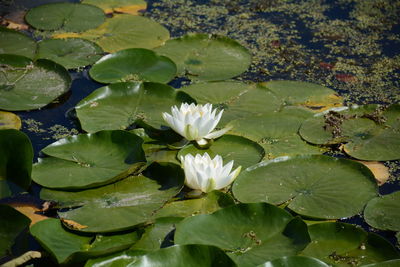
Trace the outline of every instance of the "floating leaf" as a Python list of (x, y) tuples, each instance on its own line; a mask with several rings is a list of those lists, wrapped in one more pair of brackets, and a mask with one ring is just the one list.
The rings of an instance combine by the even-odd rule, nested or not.
[(20, 203), (11, 203), (10, 206), (11, 206), (18, 211), (23, 214), (30, 219), (31, 223), (30, 224), (31, 226), (36, 223), (43, 220), (47, 219), (48, 217), (38, 213), (38, 212), (43, 211), (36, 206), (32, 204)]
[(0, 258), (6, 255), (8, 250), (10, 249), (13, 244), (15, 239), (20, 233), (23, 230), (29, 226), (30, 220), (25, 216), (11, 207), (6, 205), (0, 205), (0, 237), (1, 235), (0, 242)]
[(72, 3), (52, 3), (50, 4), (40, 5), (29, 10), (24, 19), (33, 27), (40, 30), (59, 30), (75, 32), (79, 32), (94, 28), (95, 28), (104, 22), (105, 18), (104, 12), (99, 8), (91, 5)]
[(377, 197), (369, 201), (364, 211), (364, 217), (366, 222), (370, 225), (378, 229), (396, 231), (400, 231), (400, 191), (395, 192), (381, 197)]
[(144, 251), (130, 250), (126, 250), (126, 251), (115, 253), (111, 255), (88, 260), (85, 265), (85, 267), (122, 267), (128, 266), (128, 264), (136, 261), (141, 255), (146, 254), (146, 252)]
[(319, 259), (330, 265), (337, 266), (359, 266), (399, 258), (400, 254), (396, 250), (389, 242), (376, 234), (366, 232), (359, 227), (353, 225), (342, 223), (322, 223), (309, 226), (309, 233), (311, 237), (311, 242), (301, 254), (305, 256), (314, 257)]
[(0, 111), (0, 129), (14, 129), (18, 130), (20, 129), (22, 125), (21, 120), (18, 116), (13, 113), (10, 112)]
[(191, 154), (195, 156), (197, 154), (203, 155), (206, 151), (212, 158), (219, 154), (223, 159), (225, 163), (234, 160), (234, 166), (242, 166), (243, 169), (248, 167), (257, 163), (262, 159), (264, 155), (264, 151), (262, 147), (256, 143), (246, 138), (238, 136), (232, 135), (225, 135), (220, 138), (214, 141), (210, 147), (206, 149), (202, 149), (198, 148), (192, 144), (187, 146), (180, 150), (178, 154), (178, 158), (187, 154)]
[(334, 219), (352, 216), (360, 212), (368, 201), (377, 195), (377, 187), (373, 175), (368, 168), (359, 163), (349, 160), (317, 155), (309, 156), (285, 157), (260, 163), (247, 169), (241, 173), (234, 183), (233, 192), (236, 198), (242, 202), (266, 202), (278, 205), (289, 201), (287, 207), (299, 214), (315, 218)]
[(381, 262), (365, 265), (362, 266), (364, 267), (398, 267), (400, 264), (400, 259), (394, 259), (396, 260), (392, 260)]
[(83, 0), (82, 3), (87, 4), (89, 4), (97, 6), (103, 9), (105, 13), (114, 13), (112, 12), (125, 13), (135, 15), (136, 15), (140, 12), (137, 11), (144, 10), (147, 8), (147, 4), (145, 1), (141, 0)]
[(191, 79), (198, 80), (208, 81), (229, 79), (242, 73), (247, 70), (251, 62), (251, 55), (248, 50), (235, 41), (223, 36), (219, 36), (203, 34), (192, 34), (167, 41), (164, 46), (157, 48), (156, 52), (172, 59), (177, 65), (179, 73), (188, 75)]
[(187, 266), (196, 267), (211, 266), (232, 267), (236, 266), (234, 262), (220, 249), (212, 246), (194, 244), (192, 245), (177, 245), (170, 247), (161, 249), (139, 257), (135, 260), (127, 264), (132, 267), (137, 266), (143, 267), (160, 266)]
[(0, 79), (0, 109), (8, 110), (12, 111), (37, 109), (43, 107), (61, 95), (68, 91), (71, 83), (71, 79), (67, 71), (61, 66), (51, 61), (45, 60), (38, 60), (34, 62), (25, 57), (14, 55), (5, 55), (0, 55), (1, 72)]
[(78, 230), (86, 232), (114, 232), (133, 228), (138, 225), (144, 223), (154, 221), (156, 213), (163, 205), (180, 191), (183, 186), (183, 182), (184, 178), (182, 169), (178, 166), (173, 164), (153, 164), (145, 171), (155, 176), (150, 178), (143, 176), (132, 176), (109, 186), (73, 193), (61, 193), (51, 192), (49, 193), (64, 199), (76, 197), (77, 201), (84, 202), (83, 206), (79, 208), (64, 212), (59, 212), (59, 216), (64, 219), (73, 221), (79, 224), (88, 226)]
[(166, 83), (170, 81), (176, 74), (176, 65), (168, 58), (163, 56), (159, 56), (150, 50), (137, 48), (130, 49), (122, 50), (115, 53), (104, 56), (90, 69), (89, 74), (95, 80), (102, 83), (111, 83), (133, 81), (144, 81)]
[(23, 34), (16, 31), (8, 30), (0, 27), (0, 54), (11, 54), (23, 56), (30, 58), (34, 58), (36, 51), (36, 42), (29, 37)]
[(129, 48), (142, 48), (151, 49), (159, 46), (169, 39), (169, 31), (164, 27), (158, 23), (148, 18), (140, 16), (134, 16), (126, 14), (119, 14), (107, 19), (99, 28), (84, 32), (80, 34), (60, 34), (54, 35), (55, 38), (78, 37), (90, 40), (98, 44), (104, 51), (112, 53), (121, 50)]
[(329, 265), (317, 259), (309, 257), (299, 256), (287, 256), (289, 257), (284, 257), (276, 259), (272, 261), (267, 262), (256, 267), (328, 267)]
[(139, 239), (137, 232), (112, 235), (96, 235), (96, 237), (90, 236), (83, 236), (72, 233), (63, 228), (60, 220), (51, 218), (37, 223), (30, 228), (30, 232), (51, 255), (59, 264), (64, 264), (69, 262), (82, 261), (92, 257), (96, 257), (107, 254), (126, 249)]
[(270, 260), (285, 256), (295, 255), (303, 249), (309, 242), (309, 238), (306, 224), (298, 218), (294, 218), (287, 212), (270, 204), (262, 203), (254, 203), (250, 204), (239, 204), (219, 210), (210, 215), (200, 215), (186, 218), (177, 225), (175, 235), (175, 243), (180, 245), (187, 244), (199, 244), (216, 246), (226, 251), (229, 256), (240, 266), (253, 266), (258, 265)]
[(38, 163), (34, 165), (32, 177), (35, 182), (45, 187), (60, 189), (81, 189), (94, 187), (106, 184), (125, 177), (130, 173), (135, 172), (145, 161), (144, 153), (141, 147), (143, 141), (140, 137), (125, 131), (115, 130), (117, 131), (102, 131), (92, 134), (83, 134), (62, 139), (44, 148), (42, 152), (51, 157), (40, 158)]
[(11, 191), (12, 183), (27, 190), (30, 185), (33, 155), (33, 148), (30, 139), (23, 133), (17, 130), (11, 129), (0, 130), (0, 198), (11, 196)]
[(389, 178), (390, 177), (389, 168), (384, 165), (383, 163), (375, 161), (358, 161), (370, 169), (373, 174), (374, 174), (375, 178), (380, 186), (384, 184)]
[(100, 130), (125, 129), (135, 122), (142, 121), (155, 128), (159, 128), (165, 124), (161, 114), (165, 111), (169, 111), (172, 105), (178, 105), (182, 102), (179, 97), (181, 93), (177, 93), (175, 89), (163, 84), (153, 83), (127, 82), (125, 83), (115, 83), (98, 89), (77, 104), (76, 111), (82, 127), (86, 132), (95, 132)]
[(51, 60), (63, 66), (68, 69), (73, 69), (90, 65), (100, 59), (103, 52), (101, 48), (94, 43), (87, 40), (82, 39), (78, 38), (68, 38), (66, 39), (52, 39), (42, 40), (38, 45), (38, 51), (37, 58), (42, 58)]

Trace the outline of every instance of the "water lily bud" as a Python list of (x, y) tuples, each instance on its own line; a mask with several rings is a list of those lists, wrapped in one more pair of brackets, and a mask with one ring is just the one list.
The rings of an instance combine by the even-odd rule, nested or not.
[(217, 109), (212, 110), (212, 104), (199, 105), (182, 103), (181, 107), (173, 106), (171, 109), (171, 114), (164, 112), (162, 115), (164, 119), (173, 130), (185, 138), (190, 141), (196, 141), (201, 147), (208, 143), (207, 139), (212, 139), (220, 137), (231, 129), (227, 128), (217, 131), (213, 131), (220, 120), (223, 113), (223, 110), (217, 114)]
[(240, 172), (242, 166), (240, 166), (231, 172), (233, 165), (233, 160), (224, 166), (223, 165), (223, 161), (221, 156), (217, 155), (212, 160), (207, 152), (202, 155), (198, 154), (195, 157), (190, 154), (181, 157), (181, 163), (184, 170), (185, 176), (185, 185), (195, 190), (200, 190), (203, 192), (207, 193), (213, 190), (218, 190), (223, 188), (227, 186), (233, 182)]

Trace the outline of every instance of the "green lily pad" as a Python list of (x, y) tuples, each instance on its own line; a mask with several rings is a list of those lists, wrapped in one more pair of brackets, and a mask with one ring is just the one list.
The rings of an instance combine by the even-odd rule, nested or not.
[(50, 157), (40, 158), (37, 164), (34, 165), (32, 177), (35, 182), (45, 187), (56, 189), (84, 189), (106, 184), (125, 177), (130, 173), (137, 171), (141, 167), (145, 161), (144, 153), (141, 147), (143, 141), (140, 137), (125, 131), (115, 130), (117, 131), (102, 131), (92, 134), (83, 134), (62, 139), (44, 148), (42, 152)]
[(184, 92), (191, 96), (199, 104), (203, 104), (210, 103), (214, 106), (224, 110), (221, 120), (218, 126), (221, 127), (236, 119), (242, 118), (246, 118), (268, 114), (275, 112), (281, 109), (281, 103), (279, 99), (274, 96), (274, 94), (264, 87), (253, 84), (247, 84), (236, 82), (215, 82), (211, 83), (201, 83), (190, 85), (181, 89)]
[(267, 262), (256, 267), (328, 267), (329, 265), (317, 259), (309, 257), (299, 256), (287, 256), (289, 257), (284, 257)]
[[(83, 191), (77, 193), (80, 197), (84, 198), (85, 203), (82, 207), (68, 211), (58, 213), (61, 218), (71, 221), (80, 225), (78, 230), (84, 232), (112, 232), (130, 229), (141, 224), (154, 221), (156, 212), (168, 201), (182, 189), (184, 177), (182, 169), (178, 166), (173, 164), (152, 164), (146, 171), (155, 176), (148, 178), (145, 176), (131, 176), (115, 184), (108, 186), (107, 192), (101, 188)], [(66, 226), (74, 229), (74, 226), (67, 223)], [(115, 188), (121, 188), (116, 191)]]
[(82, 3), (87, 4), (89, 4), (97, 6), (103, 9), (104, 12), (108, 14), (109, 13), (115, 12), (132, 14), (134, 15), (138, 14), (139, 9), (140, 10), (145, 10), (147, 6), (146, 2), (142, 0), (83, 0)]
[(86, 66), (92, 64), (101, 58), (103, 52), (101, 48), (96, 44), (90, 41), (84, 39), (76, 38), (69, 38), (65, 39), (49, 39), (39, 42), (38, 47), (38, 51), (37, 58), (42, 58), (51, 60), (63, 66), (68, 69), (73, 69)]
[(0, 258), (6, 255), (8, 251), (14, 243), (15, 238), (19, 235), (21, 231), (28, 227), (30, 223), (30, 219), (11, 207), (6, 205), (0, 205), (0, 215), (1, 213), (0, 220)]
[(30, 140), (24, 133), (14, 129), (5, 129), (0, 131), (0, 198), (8, 197), (12, 194), (11, 190), (12, 184), (18, 185), (18, 186), (26, 190), (30, 186), (33, 155), (33, 148)]
[(128, 265), (133, 267), (136, 266), (144, 267), (157, 266), (165, 266), (184, 267), (189, 266), (194, 267), (215, 266), (228, 267), (232, 267), (236, 266), (234, 262), (220, 249), (212, 246), (194, 244), (192, 245), (177, 245), (170, 247), (161, 249), (139, 257)]
[[(95, 132), (100, 130), (125, 129), (135, 122), (142, 121), (155, 128), (159, 128), (166, 124), (161, 116), (162, 112), (170, 111), (171, 106), (181, 104), (180, 95), (183, 93), (177, 93), (175, 89), (163, 84), (153, 83), (127, 82), (125, 83), (115, 83), (98, 89), (77, 104), (76, 111), (82, 127), (86, 132)], [(118, 106), (118, 112), (115, 111)]]
[(134, 16), (127, 14), (117, 14), (111, 18), (107, 18), (105, 22), (102, 25), (95, 29), (89, 30), (80, 34), (58, 34), (53, 36), (57, 38), (76, 37), (90, 40), (98, 44), (104, 51), (112, 53), (121, 50), (131, 48), (142, 48), (151, 49), (159, 46), (169, 39), (169, 31), (160, 24), (148, 18), (141, 16)]
[(130, 248), (131, 250), (152, 251), (158, 250), (163, 244), (166, 237), (169, 233), (175, 229), (175, 225), (180, 222), (184, 218), (170, 217), (165, 218), (160, 218), (155, 221), (155, 223), (145, 228), (145, 232), (142, 234), (141, 239), (137, 242)]
[(369, 201), (364, 211), (364, 217), (367, 223), (375, 228), (383, 230), (400, 231), (400, 192), (398, 191), (385, 196), (375, 198)]
[(21, 128), (22, 124), (21, 120), (18, 116), (13, 113), (10, 112), (0, 111), (0, 129), (14, 129), (18, 130)]
[(238, 136), (232, 135), (225, 135), (220, 138), (214, 141), (210, 147), (206, 149), (202, 149), (198, 148), (194, 145), (189, 145), (181, 149), (178, 153), (178, 158), (187, 154), (191, 154), (193, 155), (200, 154), (202, 155), (207, 152), (212, 158), (219, 154), (223, 159), (225, 164), (234, 159), (234, 168), (241, 165), (243, 169), (253, 165), (257, 163), (262, 159), (264, 155), (264, 151), (262, 147), (256, 143), (246, 138)]
[(123, 267), (128, 266), (129, 263), (134, 262), (141, 256), (147, 253), (145, 252), (147, 251), (130, 250), (126, 250), (126, 251), (115, 253), (108, 256), (99, 257), (94, 259), (89, 259), (84, 266), (87, 267)]
[(295, 255), (303, 249), (310, 241), (307, 230), (307, 226), (301, 219), (292, 217), (288, 212), (269, 204), (263, 203), (254, 203), (250, 204), (239, 204), (222, 209), (208, 215), (200, 215), (186, 218), (177, 225), (175, 235), (175, 243), (180, 245), (187, 244), (199, 244), (216, 246), (222, 249), (240, 266), (255, 266), (271, 260), (285, 256)]
[(359, 227), (349, 224), (332, 222), (334, 223), (322, 223), (309, 226), (309, 232), (312, 241), (301, 254), (305, 256), (314, 257), (319, 259), (330, 265), (337, 266), (357, 266), (385, 261), (399, 258), (400, 254), (396, 250), (389, 242), (376, 234), (366, 232)]
[(59, 264), (63, 264), (72, 262), (83, 261), (87, 259), (112, 253), (123, 250), (128, 248), (139, 239), (138, 235), (136, 232), (112, 235), (96, 235), (95, 238), (92, 236), (82, 236), (68, 231), (63, 227), (61, 222), (57, 219), (50, 218), (39, 222), (31, 226), (30, 232), (51, 255)]
[(14, 55), (8, 55), (4, 54), (0, 56), (1, 70), (2, 74), (0, 77), (0, 109), (12, 111), (37, 109), (45, 106), (55, 99), (68, 91), (71, 84), (71, 79), (66, 69), (59, 65), (51, 61), (45, 60), (38, 60), (34, 62), (25, 57)]
[(263, 83), (263, 85), (273, 92), (277, 97), (283, 100), (286, 105), (303, 106), (314, 111), (322, 111), (334, 107), (338, 107), (343, 105), (343, 98), (338, 95), (335, 91), (326, 87), (316, 84), (307, 82), (282, 80), (283, 81), (271, 81)]
[(178, 201), (175, 201), (167, 204), (161, 209), (157, 212), (156, 217), (187, 217), (202, 214), (207, 214), (212, 213), (222, 208), (230, 206), (234, 204), (233, 198), (228, 194), (223, 193), (216, 190), (212, 191), (201, 198)]
[(111, 83), (133, 81), (144, 81), (166, 83), (173, 79), (176, 73), (176, 65), (169, 58), (155, 54), (153, 51), (139, 48), (132, 48), (130, 49), (122, 50), (115, 53), (104, 56), (90, 69), (89, 74), (95, 80), (102, 83)]
[(30, 58), (34, 58), (36, 51), (36, 42), (29, 37), (23, 34), (16, 31), (0, 28), (0, 54), (11, 54), (23, 56)]
[(104, 22), (105, 18), (104, 12), (99, 8), (91, 5), (72, 3), (52, 3), (50, 4), (40, 5), (29, 10), (24, 19), (33, 27), (40, 30), (60, 30), (74, 32), (79, 32), (94, 28), (95, 28)]
[(336, 144), (346, 142), (343, 148), (346, 153), (355, 158), (365, 160), (374, 160), (379, 161), (400, 159), (400, 124), (400, 105), (393, 105), (385, 110), (381, 111), (380, 107), (375, 105), (367, 105), (358, 107), (351, 107), (339, 113), (319, 114), (305, 121), (300, 128), (299, 132), (303, 139), (314, 144)]
[(178, 69), (178, 73), (188, 75), (191, 79), (207, 81), (224, 80), (237, 76), (247, 70), (251, 62), (251, 55), (248, 50), (235, 41), (226, 37), (213, 35), (201, 34), (190, 34), (182, 37), (167, 41), (164, 45), (156, 49), (157, 53), (164, 55), (172, 59), (177, 65)]
[(363, 267), (396, 267), (400, 265), (400, 259), (397, 259), (393, 260), (387, 261), (376, 263), (371, 264), (363, 265)]
[(287, 207), (299, 214), (315, 218), (334, 219), (352, 216), (362, 211), (367, 202), (377, 195), (377, 186), (373, 175), (368, 168), (360, 163), (345, 159), (341, 159), (319, 155), (284, 157), (269, 161), (262, 162), (243, 171), (235, 181), (233, 187), (234, 196), (241, 202), (266, 202), (278, 205), (289, 202)]

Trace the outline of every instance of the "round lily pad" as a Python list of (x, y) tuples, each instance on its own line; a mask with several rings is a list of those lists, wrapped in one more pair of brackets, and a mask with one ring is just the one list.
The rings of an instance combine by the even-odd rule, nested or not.
[(2, 74), (0, 77), (0, 109), (8, 110), (12, 111), (37, 109), (45, 106), (58, 97), (68, 91), (71, 83), (71, 79), (66, 69), (59, 65), (51, 61), (45, 60), (38, 60), (34, 62), (27, 58), (22, 56), (2, 54), (0, 57), (1, 70)]
[[(155, 220), (157, 211), (175, 196), (182, 189), (184, 178), (183, 172), (179, 165), (169, 164), (158, 165), (156, 164), (149, 167), (149, 173), (157, 174), (149, 178), (145, 176), (131, 176), (114, 184), (104, 187), (74, 193), (78, 200), (85, 201), (83, 206), (72, 210), (58, 213), (67, 227), (78, 231), (95, 233), (104, 232), (113, 232), (131, 229), (143, 223), (149, 223)], [(70, 197), (74, 197), (73, 193), (69, 193)], [(68, 193), (63, 193), (66, 198)]]
[(50, 4), (40, 5), (29, 10), (24, 19), (33, 27), (40, 30), (59, 30), (75, 32), (79, 32), (94, 28), (95, 28), (104, 22), (105, 18), (104, 12), (99, 8), (91, 5), (74, 3), (52, 3)]
[(400, 231), (400, 192), (398, 191), (385, 196), (375, 198), (369, 201), (364, 211), (364, 217), (367, 223), (372, 226), (379, 229), (383, 230)]
[(253, 203), (251, 204), (239, 204), (222, 209), (208, 215), (201, 215), (189, 217), (185, 219), (176, 226), (175, 239), (175, 243), (180, 245), (189, 244), (199, 244), (216, 246), (222, 249), (240, 266), (255, 266), (271, 260), (285, 256), (297, 255), (310, 241), (307, 230), (306, 224), (299, 218), (294, 218), (287, 212), (275, 206), (264, 203)]
[(39, 42), (38, 47), (38, 51), (37, 58), (42, 58), (51, 60), (63, 66), (68, 69), (72, 69), (86, 66), (92, 64), (101, 58), (103, 52), (101, 48), (96, 44), (90, 41), (84, 39), (76, 38), (68, 38), (64, 39), (49, 39)]
[(30, 140), (24, 133), (14, 129), (4, 129), (0, 131), (0, 198), (11, 196), (11, 191), (12, 184), (18, 185), (18, 186), (26, 190), (30, 186), (33, 155), (33, 148)]
[(386, 240), (374, 233), (368, 233), (359, 227), (353, 225), (342, 223), (330, 222), (316, 224), (309, 226), (308, 230), (311, 237), (311, 242), (301, 254), (305, 256), (314, 257), (319, 259), (330, 265), (337, 266), (364, 266), (368, 264), (376, 263), (399, 258), (400, 256), (399, 252)]
[(14, 129), (18, 130), (21, 128), (22, 124), (21, 119), (16, 115), (15, 114), (10, 112), (0, 111), (0, 129)]
[(400, 124), (400, 105), (393, 105), (386, 109), (375, 105), (366, 105), (347, 109), (341, 112), (333, 112), (318, 114), (314, 117), (305, 121), (302, 125), (299, 131), (300, 135), (307, 141), (316, 144), (336, 144), (345, 142), (343, 149), (349, 155), (358, 159), (379, 161), (400, 159)]
[(210, 103), (214, 106), (224, 110), (221, 120), (218, 126), (222, 127), (226, 124), (236, 119), (242, 118), (246, 118), (268, 114), (275, 112), (281, 109), (281, 102), (274, 94), (264, 87), (253, 84), (247, 84), (236, 82), (214, 82), (210, 83), (198, 83), (181, 88), (181, 90), (191, 96), (199, 104), (203, 104)]
[(213, 35), (201, 34), (191, 34), (167, 41), (164, 45), (156, 49), (157, 53), (164, 55), (172, 59), (177, 65), (178, 69), (178, 73), (186, 75), (192, 79), (196, 80), (211, 81), (228, 79), (241, 74), (248, 69), (251, 62), (251, 55), (248, 50), (235, 41), (226, 37)]
[(99, 257), (94, 259), (89, 259), (84, 266), (87, 267), (99, 267), (99, 265), (103, 267), (119, 267), (128, 266), (129, 263), (135, 262), (138, 258), (139, 257), (147, 253), (145, 252), (147, 251), (133, 250), (126, 250), (124, 251), (112, 254), (108, 256)]
[(80, 189), (94, 187), (112, 182), (112, 181), (120, 179), (137, 170), (145, 161), (144, 153), (141, 147), (143, 141), (140, 137), (128, 132), (118, 130), (114, 131), (101, 131), (94, 134), (83, 134), (62, 139), (44, 148), (42, 152), (50, 157), (40, 158), (37, 164), (34, 165), (32, 177), (35, 182), (45, 187), (61, 189)]
[(284, 257), (270, 261), (267, 262), (256, 267), (328, 267), (329, 265), (315, 258), (308, 257), (302, 256), (287, 256), (289, 257)]
[(86, 132), (95, 132), (100, 130), (121, 129), (125, 129), (135, 122), (142, 121), (155, 128), (159, 128), (166, 124), (161, 116), (162, 112), (169, 112), (172, 105), (180, 105), (181, 102), (179, 97), (182, 93), (178, 93), (175, 89), (167, 85), (156, 83), (124, 82), (112, 84), (98, 89), (77, 104), (76, 111), (82, 127)]
[(121, 50), (131, 48), (142, 48), (151, 49), (159, 46), (169, 39), (169, 31), (160, 24), (148, 18), (141, 16), (134, 16), (126, 14), (119, 14), (112, 17), (113, 18), (108, 18), (102, 25), (95, 29), (89, 30), (80, 34), (60, 34), (53, 36), (57, 38), (78, 37), (90, 40), (98, 44), (104, 51), (112, 53)]
[(104, 12), (108, 14), (109, 13), (115, 12), (122, 13), (126, 13), (130, 14), (137, 15), (139, 10), (145, 10), (147, 6), (146, 2), (142, 0), (83, 0), (82, 3), (87, 4), (89, 4), (97, 6), (103, 9)]
[(6, 205), (0, 205), (0, 237), (1, 235), (0, 244), (0, 258), (6, 255), (8, 251), (14, 243), (15, 238), (19, 235), (21, 231), (28, 227), (30, 222), (30, 219), (11, 207)]
[(400, 259), (393, 259), (395, 260), (391, 260), (382, 262), (375, 263), (364, 265), (362, 266), (365, 267), (396, 267), (400, 265)]
[(168, 58), (163, 56), (159, 56), (150, 50), (138, 48), (133, 48), (131, 49), (122, 50), (115, 53), (104, 56), (91, 68), (89, 74), (95, 80), (102, 83), (111, 83), (133, 81), (141, 81), (167, 83), (176, 75), (176, 65)]
[(178, 153), (178, 160), (181, 156), (185, 156), (187, 154), (192, 154), (194, 157), (197, 153), (202, 155), (207, 152), (213, 159), (216, 155), (220, 155), (223, 159), (225, 164), (234, 159), (234, 168), (238, 166), (242, 166), (242, 169), (246, 168), (257, 163), (262, 159), (264, 155), (264, 151), (262, 147), (256, 143), (246, 138), (238, 136), (232, 135), (225, 135), (220, 138), (214, 141), (212, 145), (209, 148), (205, 149), (198, 148), (194, 145), (189, 145), (181, 149)]
[(373, 175), (367, 167), (360, 163), (345, 159), (341, 159), (319, 155), (284, 157), (260, 163), (247, 169), (241, 173), (234, 183), (233, 192), (236, 198), (242, 202), (266, 202), (278, 205), (289, 201), (287, 207), (299, 214), (315, 218), (334, 219), (352, 216), (362, 211), (367, 202), (377, 195), (377, 187)]
[(24, 56), (30, 58), (34, 58), (36, 51), (36, 42), (29, 37), (23, 34), (16, 31), (5, 29), (0, 27), (0, 54), (11, 54)]

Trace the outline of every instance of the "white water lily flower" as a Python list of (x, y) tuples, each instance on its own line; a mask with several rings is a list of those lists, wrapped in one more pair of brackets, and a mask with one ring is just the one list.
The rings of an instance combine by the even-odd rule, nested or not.
[(223, 109), (217, 114), (217, 109), (212, 110), (212, 104), (199, 105), (182, 103), (180, 108), (174, 105), (171, 109), (172, 116), (171, 114), (164, 112), (162, 115), (164, 119), (174, 131), (190, 141), (195, 140), (200, 145), (207, 145), (207, 139), (213, 139), (221, 136), (227, 132), (230, 128), (225, 128), (221, 130), (212, 132), (215, 128), (220, 120), (223, 113)]
[(233, 160), (224, 166), (223, 165), (223, 161), (221, 156), (217, 155), (212, 160), (207, 152), (202, 155), (198, 154), (195, 157), (190, 154), (185, 155), (180, 157), (182, 166), (184, 170), (185, 176), (185, 182), (186, 186), (196, 190), (200, 190), (203, 192), (207, 193), (213, 190), (218, 190), (223, 188), (227, 186), (233, 182), (240, 172), (242, 166), (240, 166), (231, 172), (233, 165)]

